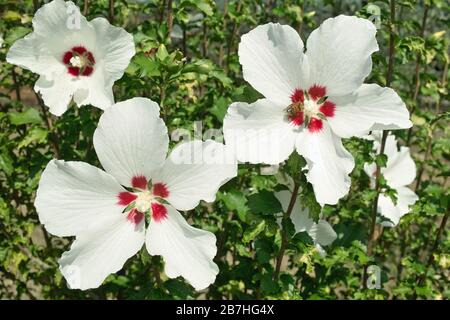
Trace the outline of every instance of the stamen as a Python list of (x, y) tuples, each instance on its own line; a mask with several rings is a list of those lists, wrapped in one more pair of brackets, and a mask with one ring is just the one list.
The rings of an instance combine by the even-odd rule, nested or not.
[(90, 76), (94, 71), (95, 59), (92, 53), (85, 48), (81, 46), (75, 46), (69, 51), (65, 52), (63, 56), (62, 61), (67, 67), (68, 73), (76, 77), (81, 76), (79, 75), (86, 76)]
[(326, 117), (333, 117), (336, 109), (334, 102), (329, 101), (326, 95), (326, 87), (315, 84), (307, 90), (295, 89), (290, 98), (293, 103), (286, 108), (287, 117), (294, 125), (299, 126), (304, 124), (307, 129), (311, 132), (319, 132), (323, 126), (323, 121), (326, 121)]

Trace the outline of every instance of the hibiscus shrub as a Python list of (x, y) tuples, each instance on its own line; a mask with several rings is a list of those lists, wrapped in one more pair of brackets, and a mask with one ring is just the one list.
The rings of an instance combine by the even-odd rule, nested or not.
[(448, 1), (331, 1), (290, 0), (284, 1), (140, 0), (62, 1), (25, 0), (0, 2), (0, 299), (450, 299), (449, 169), (450, 141), (448, 122), (449, 113)]

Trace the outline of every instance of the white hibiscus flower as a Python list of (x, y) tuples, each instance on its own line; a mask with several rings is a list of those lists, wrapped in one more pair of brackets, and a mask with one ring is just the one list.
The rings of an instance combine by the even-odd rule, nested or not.
[[(299, 197), (297, 197), (292, 210), (290, 218), (295, 228), (295, 233), (306, 232), (310, 236), (317, 250), (322, 256), (327, 255), (323, 247), (331, 244), (337, 237), (337, 235), (329, 223), (325, 220), (321, 219), (316, 223), (309, 216), (309, 212), (307, 208), (302, 208)], [(290, 190), (283, 190), (275, 193), (276, 198), (278, 199), (284, 211), (288, 211), (289, 204), (292, 196), (293, 186), (293, 181), (291, 177), (278, 175), (277, 178), (281, 183), (287, 185)], [(281, 218), (277, 221), (281, 224)]]
[[(390, 197), (383, 194), (379, 194), (378, 207), (378, 212), (390, 221), (383, 221), (382, 225), (389, 227), (396, 226), (399, 222), (400, 218), (409, 212), (409, 206), (414, 204), (418, 200), (418, 196), (408, 187), (414, 180), (416, 176), (416, 166), (410, 154), (410, 148), (402, 146), (398, 151), (396, 138), (392, 135), (388, 135), (385, 146), (384, 153), (387, 157), (386, 167), (381, 168), (381, 172), (386, 180), (386, 182), (391, 188), (396, 190), (397, 194), (397, 203), (395, 204)], [(374, 150), (378, 155), (380, 148), (382, 132), (376, 131), (366, 138), (374, 141)], [(376, 163), (371, 163), (364, 166), (365, 171), (372, 180), (372, 185), (375, 185), (374, 177), (376, 170)]]
[(135, 53), (133, 37), (122, 28), (111, 26), (105, 18), (97, 18), (89, 22), (81, 14), (78, 8), (71, 1), (54, 0), (38, 10), (32, 20), (34, 32), (15, 42), (9, 51), (6, 58), (8, 62), (22, 67), (40, 75), (34, 87), (35, 91), (41, 93), (44, 101), (52, 114), (59, 116), (65, 112), (72, 98), (78, 106), (90, 104), (101, 109), (105, 109), (111, 106), (114, 102), (112, 87), (115, 81), (121, 78), (132, 57)]
[[(135, 98), (114, 105), (103, 113), (94, 135), (94, 146), (104, 171), (83, 162), (51, 160), (41, 176), (35, 204), (39, 218), (49, 232), (57, 236), (76, 236), (70, 251), (65, 252), (59, 262), (61, 271), (71, 288), (87, 289), (98, 287), (108, 275), (121, 269), (128, 258), (137, 253), (145, 242), (149, 255), (161, 255), (165, 262), (165, 273), (171, 278), (182, 276), (199, 291), (214, 282), (218, 269), (212, 258), (216, 255), (216, 238), (213, 233), (198, 229), (189, 225), (177, 210), (190, 210), (196, 207), (201, 199), (212, 203), (219, 187), (237, 175), (237, 165), (223, 161), (227, 153), (224, 145), (210, 140), (206, 142), (195, 141), (178, 145), (166, 159), (169, 141), (166, 126), (159, 116), (159, 106), (149, 99)], [(149, 222), (146, 230), (146, 214)]]
[(371, 54), (378, 50), (375, 27), (369, 20), (342, 15), (327, 20), (308, 37), (305, 54), (303, 43), (296, 31), (291, 27), (271, 23), (257, 27), (242, 37), (239, 47), (239, 55), (245, 80), (266, 97), (251, 104), (239, 102), (231, 105), (224, 120), (224, 131), (226, 143), (236, 151), (238, 160), (242, 162), (276, 164), (286, 160), (295, 149), (307, 160), (307, 179), (313, 185), (317, 201), (322, 204), (336, 204), (339, 199), (348, 193), (350, 182), (349, 174), (354, 166), (353, 156), (342, 146), (341, 138), (359, 137), (374, 129), (397, 129), (410, 127), (409, 113), (399, 96), (391, 89), (372, 84), (362, 84), (372, 69)]

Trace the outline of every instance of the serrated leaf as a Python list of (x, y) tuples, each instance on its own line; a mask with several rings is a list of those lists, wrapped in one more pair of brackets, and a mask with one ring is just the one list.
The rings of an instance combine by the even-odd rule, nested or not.
[(23, 112), (12, 112), (8, 114), (9, 119), (11, 123), (15, 125), (32, 124), (37, 124), (42, 123), (42, 119), (39, 113), (36, 109), (32, 108), (30, 108)]
[(29, 145), (32, 143), (43, 143), (47, 140), (48, 131), (44, 129), (39, 127), (35, 127), (30, 130), (22, 141), (18, 144), (18, 148), (20, 149)]

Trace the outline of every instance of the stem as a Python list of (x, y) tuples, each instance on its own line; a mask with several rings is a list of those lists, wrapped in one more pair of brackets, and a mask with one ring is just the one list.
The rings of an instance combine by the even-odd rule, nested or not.
[[(276, 265), (273, 278), (275, 280), (277, 280), (279, 275), (281, 266), (285, 251), (289, 242), (289, 240), (286, 232), (283, 228), (281, 231), (282, 241), (280, 246), (280, 250), (277, 257), (276, 261)], [(299, 184), (296, 182), (294, 182), (294, 186), (289, 204), (286, 212), (284, 212), (283, 216), (283, 220), (284, 220), (290, 217), (298, 196)]]
[(183, 23), (182, 28), (182, 48), (183, 56), (186, 57), (187, 55), (187, 36), (186, 27)]
[(54, 133), (52, 120), (48, 113), (45, 105), (39, 96), (35, 91), (34, 93), (37, 99), (39, 105), (43, 114), (46, 126), (50, 134), (51, 142), (56, 159), (60, 159), (60, 153), (58, 135)]
[(15, 69), (13, 66), (12, 71), (12, 76), (15, 90), (16, 98), (20, 103), (22, 101), (20, 91), (20, 84), (19, 84), (17, 79), (17, 75), (15, 71)]
[[(413, 97), (412, 101), (411, 116), (415, 112), (417, 99), (420, 92), (421, 83), (420, 78), (421, 56), (418, 52), (416, 59), (414, 78), (413, 78), (415, 82), (412, 93)], [(425, 4), (421, 27), (418, 36), (423, 38), (425, 31), (428, 14), (429, 6)], [(409, 147), (412, 136), (412, 127), (408, 129), (407, 144)]]
[[(441, 86), (444, 88), (446, 87), (447, 83), (447, 78), (449, 62), (447, 60), (444, 66), (441, 82)], [(436, 103), (435, 112), (437, 116), (440, 112), (441, 104), (441, 98), (440, 96), (438, 100)]]
[(46, 230), (45, 228), (42, 228), (43, 233), (45, 242), (46, 244), (46, 248), (50, 251), (52, 251), (53, 247), (51, 241), (50, 236)]
[(304, 12), (304, 7), (302, 6), (300, 6), (300, 11), (301, 9), (300, 15), (300, 19), (298, 23), (297, 30), (298, 34), (301, 35), (302, 30), (303, 26)]
[(34, 11), (37, 11), (39, 8), (39, 1), (37, 0), (33, 0), (33, 3)]
[(166, 4), (166, 0), (163, 0), (162, 3), (161, 8), (159, 14), (159, 23), (162, 24), (164, 19), (165, 8)]
[(223, 231), (218, 237), (217, 244), (217, 253), (215, 258), (213, 259), (217, 262), (218, 262), (225, 256), (227, 251), (226, 244), (228, 238), (229, 232), (229, 225), (228, 221), (233, 221), (234, 217), (234, 213), (230, 212), (227, 219), (224, 219), (222, 227)]
[[(371, 220), (368, 244), (367, 247), (367, 256), (370, 257), (373, 255), (373, 250), (376, 243), (375, 231), (376, 225), (376, 219), (378, 210), (378, 202), (381, 189), (380, 182), (381, 184), (381, 167), (377, 162), (375, 177), (375, 186), (376, 194), (373, 203), (371, 216)], [(394, 66), (395, 42), (394, 30), (395, 18), (395, 0), (390, 0), (390, 12), (389, 31), (390, 35), (389, 40), (389, 53), (388, 68), (386, 78), (386, 86), (389, 87), (392, 82)], [(384, 154), (385, 146), (387, 137), (389, 132), (388, 130), (384, 130), (382, 136), (379, 154), (380, 155)], [(362, 280), (362, 285), (365, 286), (367, 281), (368, 276), (367, 271), (368, 266), (365, 264)]]
[(114, 10), (114, 0), (109, 0), (109, 20), (110, 24), (113, 24), (115, 19)]
[(158, 287), (161, 288), (163, 284), (163, 282), (161, 278), (160, 271), (157, 265), (155, 264), (152, 268), (155, 278), (156, 282)]
[(83, 15), (84, 16), (86, 16), (88, 12), (89, 4), (89, 0), (84, 0)]
[(164, 102), (166, 97), (166, 89), (164, 85), (162, 83), (160, 86), (160, 106), (162, 111), (163, 109), (163, 119), (165, 123), (167, 121), (168, 113), (168, 109)]
[(169, 38), (172, 31), (173, 25), (173, 15), (172, 0), (168, 0), (167, 9), (167, 22)]
[(416, 193), (419, 188), (421, 183), (426, 164), (431, 154), (433, 138), (433, 128), (430, 128), (427, 136), (426, 149), (424, 158), (423, 162), (418, 171), (416, 183), (415, 187)]
[(423, 286), (424, 283), (426, 279), (426, 276), (430, 267), (434, 260), (434, 253), (438, 248), (440, 240), (440, 238), (444, 230), (450, 214), (450, 210), (447, 210), (447, 212), (443, 218), (442, 220), (435, 239), (432, 249), (430, 250), (430, 254), (427, 260), (427, 262), (425, 270), (417, 279), (417, 285), (414, 290), (413, 299), (417, 299), (417, 292), (416, 288), (419, 287)]
[[(228, 0), (225, 0), (224, 3), (223, 23), (223, 30), (226, 30), (227, 28), (227, 20), (226, 18), (228, 14)], [(218, 63), (221, 68), (223, 67), (224, 53), (224, 46), (223, 42), (220, 44), (219, 51)]]
[[(232, 32), (229, 39), (227, 49), (227, 63), (226, 68), (228, 71), (228, 67), (230, 62), (230, 57), (233, 47), (234, 42), (234, 38), (236, 37), (238, 29), (238, 24), (236, 20), (235, 20), (233, 24)], [(242, 2), (238, 2), (236, 10), (236, 11), (238, 15), (241, 11), (242, 6)]]
[(208, 43), (207, 32), (207, 25), (204, 19), (203, 24), (203, 31), (202, 48), (202, 56), (206, 58), (207, 54)]

